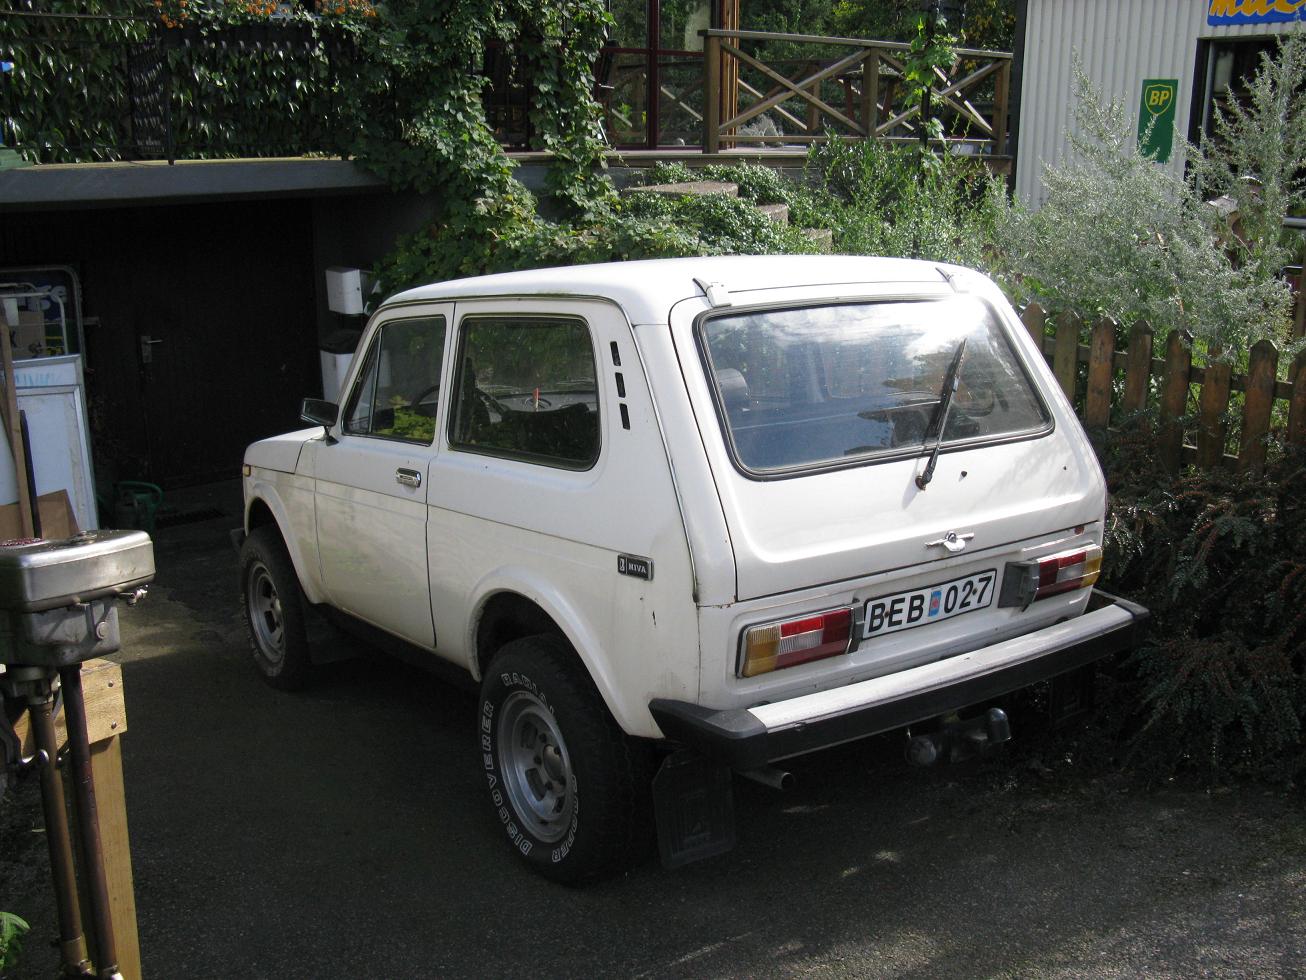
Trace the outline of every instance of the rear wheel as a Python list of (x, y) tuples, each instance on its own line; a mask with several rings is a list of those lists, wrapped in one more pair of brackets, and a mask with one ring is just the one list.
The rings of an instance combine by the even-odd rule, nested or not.
[(510, 642), (495, 657), (482, 684), (480, 722), (481, 757), (496, 817), (520, 856), (546, 877), (563, 882), (586, 881), (620, 871), (647, 853), (652, 840), (651, 759), (648, 747), (622, 733), (567, 644), (558, 637), (543, 635)]
[(263, 677), (270, 685), (282, 689), (295, 689), (303, 686), (310, 674), (312, 666), (306, 634), (303, 599), (296, 573), (277, 529), (272, 526), (263, 526), (249, 533), (241, 549), (241, 592), (243, 609), (255, 663)]

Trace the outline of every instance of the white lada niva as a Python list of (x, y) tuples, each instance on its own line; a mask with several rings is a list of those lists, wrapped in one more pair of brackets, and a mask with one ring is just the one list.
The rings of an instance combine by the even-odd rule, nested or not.
[(314, 663), (307, 627), (320, 614), (404, 652), (454, 663), (481, 685), (476, 750), (467, 759), (482, 771), (491, 814), (522, 858), (550, 877), (575, 882), (622, 867), (656, 836), (670, 866), (718, 852), (732, 845), (731, 771), (782, 784), (778, 760), (910, 725), (909, 756), (922, 763), (1006, 740), (1010, 724), (995, 699), (1036, 682), (1070, 675), (1137, 642), (1147, 611), (1093, 590), (1101, 561), (1106, 485), (1083, 430), (1015, 313), (989, 279), (968, 270), (917, 261), (825, 256), (682, 259), (519, 272), (437, 284), (394, 295), (372, 317), (336, 401), (305, 400), (304, 418), (315, 427), (251, 444), (245, 456), (241, 592), (259, 669), (277, 687), (301, 685)]

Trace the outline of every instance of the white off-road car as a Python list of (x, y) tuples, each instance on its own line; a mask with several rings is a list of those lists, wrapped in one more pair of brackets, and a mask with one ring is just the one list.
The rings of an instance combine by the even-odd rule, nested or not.
[(730, 771), (783, 783), (777, 760), (911, 724), (910, 756), (923, 762), (1007, 739), (1008, 721), (993, 699), (1041, 680), (1067, 674), (1136, 643), (1146, 610), (1096, 592), (1105, 505), (1104, 479), (1079, 422), (1010, 306), (989, 279), (964, 269), (914, 261), (848, 257), (738, 257), (637, 262), (512, 273), (438, 284), (395, 295), (372, 316), (337, 401), (306, 400), (303, 416), (316, 427), (253, 443), (245, 455), (241, 592), (259, 668), (278, 687), (301, 684), (314, 662), (307, 627), (318, 611), (409, 652), (457, 664), (481, 684), (477, 748), (467, 759), (483, 771), (492, 816), (524, 859), (557, 880), (581, 880), (627, 864), (656, 831), (670, 865), (720, 851), (733, 842)]

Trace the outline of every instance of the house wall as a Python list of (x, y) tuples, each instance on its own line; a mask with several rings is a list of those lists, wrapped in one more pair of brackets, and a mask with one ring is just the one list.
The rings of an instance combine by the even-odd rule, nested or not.
[[(1092, 84), (1108, 98), (1121, 99), (1136, 123), (1143, 79), (1178, 78), (1177, 133), (1187, 136), (1195, 101), (1201, 111), (1205, 70), (1201, 40), (1267, 37), (1297, 28), (1294, 23), (1211, 26), (1207, 25), (1208, 0), (1028, 0), (1015, 185), (1016, 194), (1035, 207), (1043, 201), (1041, 177), (1044, 165), (1064, 163), (1069, 152), (1066, 131), (1075, 131), (1073, 63), (1077, 57)], [(1168, 166), (1179, 174), (1185, 162), (1177, 144)]]

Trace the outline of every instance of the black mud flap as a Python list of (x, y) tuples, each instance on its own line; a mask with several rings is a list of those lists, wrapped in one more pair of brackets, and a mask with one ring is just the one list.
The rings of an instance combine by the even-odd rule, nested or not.
[(735, 846), (736, 838), (733, 804), (731, 770), (727, 767), (710, 761), (696, 752), (682, 750), (669, 755), (663, 762), (653, 782), (653, 791), (659, 848), (663, 866), (670, 869), (727, 852)]
[(1074, 724), (1087, 716), (1094, 706), (1095, 681), (1098, 665), (1094, 663), (1055, 677), (1049, 682), (1048, 701), (1049, 722), (1054, 729)]

